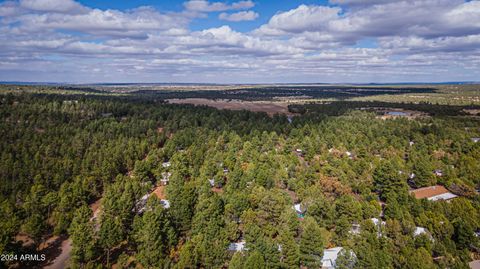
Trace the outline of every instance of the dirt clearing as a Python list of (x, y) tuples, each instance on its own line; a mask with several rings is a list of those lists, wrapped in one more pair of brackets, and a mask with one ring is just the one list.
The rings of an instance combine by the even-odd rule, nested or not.
[(203, 105), (219, 109), (238, 110), (248, 110), (254, 112), (265, 112), (272, 117), (275, 114), (295, 115), (288, 111), (288, 103), (280, 102), (257, 102), (234, 100), (215, 100), (200, 98), (188, 98), (186, 99), (168, 99), (167, 102), (174, 104), (184, 104)]

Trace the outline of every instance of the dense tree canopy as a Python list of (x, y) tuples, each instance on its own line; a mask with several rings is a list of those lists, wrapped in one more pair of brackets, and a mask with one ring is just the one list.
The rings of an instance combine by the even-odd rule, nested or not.
[[(66, 95), (4, 94), (0, 96), (0, 180), (0, 234), (0, 253), (11, 253), (25, 250), (27, 246), (19, 244), (18, 235), (33, 239), (33, 248), (41, 252), (41, 243), (54, 234), (67, 236), (74, 242), (71, 261), (74, 266), (84, 266), (121, 264), (125, 267), (164, 268), (300, 268), (319, 268), (325, 248), (340, 246), (347, 250), (339, 257), (338, 268), (463, 268), (480, 246), (474, 233), (480, 229), (480, 200), (476, 191), (480, 186), (480, 143), (474, 143), (471, 138), (480, 136), (480, 122), (476, 118), (437, 116), (411, 120), (403, 119), (381, 120), (372, 112), (349, 109), (334, 117), (309, 107), (302, 116), (295, 116), (291, 124), (285, 116), (243, 111), (221, 111), (210, 108), (168, 104), (155, 100)], [(440, 184), (461, 196), (449, 202), (418, 200), (409, 195), (408, 189)], [(159, 185), (166, 172), (170, 174), (168, 183), (158, 196), (148, 194)], [(93, 219), (92, 204), (100, 199), (100, 213)], [(232, 242), (243, 245), (243, 251), (230, 251)], [(418, 225), (428, 231), (419, 237), (413, 233)], [(352, 232), (352, 226), (360, 226), (360, 232)], [(443, 176), (435, 175), (433, 170), (442, 170)], [(297, 203), (301, 212), (294, 211)], [(427, 111), (433, 105), (425, 105)]]

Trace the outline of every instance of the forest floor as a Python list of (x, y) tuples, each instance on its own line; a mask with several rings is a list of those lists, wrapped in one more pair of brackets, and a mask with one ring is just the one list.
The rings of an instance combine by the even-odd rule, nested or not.
[(157, 186), (153, 191), (152, 194), (156, 195), (159, 199), (166, 199), (165, 191), (165, 187), (167, 186), (159, 185), (161, 186)]
[[(43, 269), (60, 269), (67, 268), (69, 260), (71, 255), (72, 247), (72, 242), (70, 238), (63, 236), (61, 237), (57, 236), (53, 236), (47, 239), (44, 246), (40, 246), (40, 251), (46, 255), (47, 259), (47, 264), (44, 265)], [(93, 211), (93, 215), (92, 220), (96, 219), (100, 212), (101, 198), (90, 205), (90, 209)]]
[(284, 102), (270, 102), (262, 101), (254, 102), (250, 101), (230, 100), (216, 100), (201, 98), (187, 98), (185, 99), (167, 99), (168, 102), (174, 104), (183, 104), (204, 105), (212, 107), (219, 109), (236, 110), (248, 110), (254, 112), (265, 112), (271, 116), (275, 114), (295, 115), (288, 111), (288, 103)]
[(50, 246), (46, 249), (44, 251), (47, 257), (57, 255), (52, 261), (43, 267), (45, 269), (60, 269), (67, 268), (68, 263), (72, 249), (72, 242), (69, 238), (63, 237), (57, 237)]

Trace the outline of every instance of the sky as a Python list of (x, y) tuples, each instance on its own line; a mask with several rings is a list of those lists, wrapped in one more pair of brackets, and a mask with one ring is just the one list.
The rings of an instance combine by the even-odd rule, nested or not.
[(0, 81), (80, 83), (368, 83), (480, 81), (480, 1), (450, 0), (287, 0), (236, 0), (232, 1), (182, 0), (140, 0), (136, 1), (100, 0), (0, 0)]

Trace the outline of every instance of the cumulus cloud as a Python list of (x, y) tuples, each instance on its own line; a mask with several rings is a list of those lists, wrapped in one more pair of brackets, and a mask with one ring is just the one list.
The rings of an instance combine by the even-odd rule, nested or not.
[[(4, 19), (4, 23), (13, 24), (20, 24), (16, 28), (20, 31), (27, 33), (29, 32), (67, 30), (76, 31), (93, 35), (100, 36), (137, 38), (147, 38), (149, 31), (171, 30), (186, 27), (189, 21), (188, 18), (178, 15), (161, 13), (150, 7), (141, 7), (127, 11), (109, 10), (92, 9), (82, 6), (75, 2), (64, 1), (65, 5), (53, 5), (55, 1), (63, 2), (63, 0), (24, 0), (19, 3), (9, 3), (0, 6), (0, 10), (10, 15)], [(34, 8), (38, 11), (46, 10), (40, 13), (31, 13), (25, 12), (25, 7)], [(39, 5), (43, 2), (44, 5)]]
[(35, 11), (49, 12), (68, 13), (83, 13), (88, 11), (88, 9), (80, 4), (72, 0), (20, 0), (20, 5), (21, 7)]
[[(276, 13), (263, 25), (248, 32), (239, 31), (231, 22), (257, 19), (260, 15), (249, 9), (255, 6), (252, 1), (214, 2), (199, 0), (184, 2), (184, 10), (177, 12), (162, 11), (151, 7), (140, 7), (130, 10), (98, 9), (86, 6), (72, 0), (20, 0), (0, 2), (0, 80), (49, 79), (56, 76), (62, 81), (84, 82), (89, 81), (146, 81), (251, 82), (287, 82), (292, 81), (315, 82), (376, 82), (401, 80), (466, 79), (480, 77), (480, 1), (446, 0), (330, 0), (330, 5), (300, 5), (293, 9)], [(194, 19), (209, 12), (219, 12), (218, 19), (223, 21), (220, 27), (191, 30), (190, 25)]]
[(219, 15), (219, 19), (229, 21), (235, 22), (244, 21), (252, 21), (258, 18), (259, 16), (259, 14), (253, 11), (243, 11), (239, 12), (230, 14), (226, 13), (222, 13)]
[(204, 12), (214, 12), (231, 10), (248, 9), (253, 7), (256, 5), (250, 0), (245, 1), (241, 1), (233, 3), (230, 5), (223, 2), (211, 2), (204, 0), (192, 0), (184, 3), (184, 7), (189, 11)]
[[(465, 2), (458, 0), (426, 0), (416, 1), (412, 0), (398, 1), (372, 1), (364, 2), (376, 4), (363, 9), (346, 10), (339, 7), (334, 7), (311, 5), (312, 6), (302, 5), (297, 8), (277, 14), (271, 18), (269, 22), (258, 29), (256, 33), (265, 35), (296, 35), (300, 34), (314, 36), (310, 33), (315, 33), (319, 36), (332, 37), (338, 41), (352, 42), (371, 37), (376, 38), (388, 36), (407, 36), (412, 35), (430, 38), (434, 38), (442, 36), (459, 36), (480, 33), (480, 1)], [(337, 0), (336, 3), (357, 3), (357, 0)]]
[(299, 7), (286, 12), (280, 13), (273, 16), (267, 24), (262, 26), (258, 31), (259, 33), (266, 34), (272, 34), (279, 35), (289, 33), (297, 33), (311, 31), (320, 31), (324, 30), (329, 22), (339, 18), (339, 13), (341, 9), (337, 7), (317, 6), (300, 5)]

